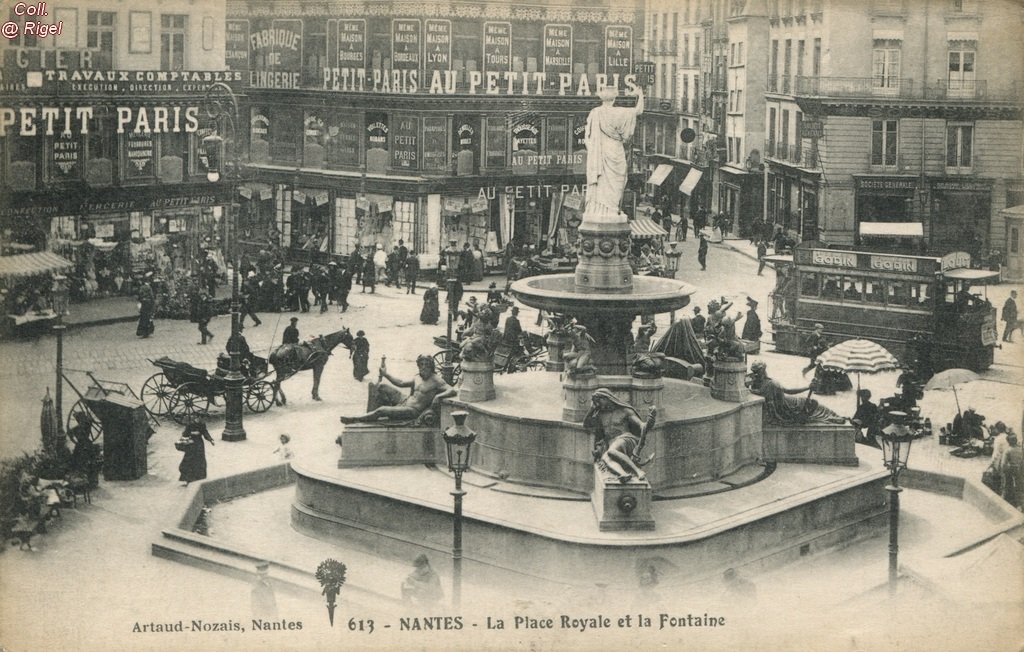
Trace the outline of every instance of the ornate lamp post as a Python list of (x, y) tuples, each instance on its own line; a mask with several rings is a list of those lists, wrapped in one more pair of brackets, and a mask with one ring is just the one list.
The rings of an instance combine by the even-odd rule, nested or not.
[[(231, 138), (232, 169), (230, 174), (231, 198), (225, 220), (231, 237), (229, 243), (229, 254), (232, 264), (231, 337), (228, 342), (228, 353), (230, 357), (230, 367), (225, 379), (225, 427), (221, 438), (225, 441), (239, 441), (247, 439), (243, 424), (243, 388), (244, 380), (241, 371), (238, 343), (240, 336), (240, 317), (237, 238), (234, 221), (237, 217), (233, 209), (240, 171), (238, 146), (239, 142), (238, 135), (239, 115), (237, 99), (229, 86), (221, 82), (214, 82), (206, 88), (205, 95), (207, 115), (219, 124), (222, 119), (227, 123)], [(223, 164), (224, 140), (219, 134), (210, 134), (203, 139), (203, 152), (207, 159), (207, 178), (212, 184), (220, 181)]]
[(885, 488), (889, 493), (889, 591), (891, 596), (895, 594), (898, 578), (898, 539), (899, 517), (899, 494), (902, 490), (897, 483), (900, 471), (906, 468), (912, 442), (919, 434), (906, 425), (908, 415), (902, 412), (894, 411), (886, 414), (892, 423), (883, 429), (880, 435), (876, 435), (876, 440), (882, 450), (885, 467), (890, 471), (890, 484)]
[(51, 292), (53, 308), (56, 315), (56, 322), (52, 327), (57, 336), (56, 355), (55, 406), (57, 418), (57, 431), (60, 435), (64, 435), (64, 427), (62, 405), (63, 366), (63, 337), (66, 327), (63, 321), (68, 309), (68, 294), (67, 277), (58, 274), (54, 277)]
[(461, 605), (462, 539), (462, 499), (466, 492), (462, 490), (462, 475), (469, 467), (471, 447), (477, 435), (464, 423), (469, 413), (465, 411), (455, 411), (451, 413), (455, 423), (443, 432), (449, 470), (455, 474), (455, 489), (451, 494), (454, 498), (453, 543), (453, 604), (457, 607)]
[(460, 252), (452, 245), (443, 252), (446, 266), (446, 292), (448, 305), (446, 334), (449, 345), (446, 351), (445, 359), (442, 369), (442, 378), (450, 385), (454, 385), (454, 367), (452, 359), (454, 352), (452, 345), (452, 333), (453, 319), (458, 306), (454, 304), (452, 298), (457, 280), (457, 271), (460, 259)]

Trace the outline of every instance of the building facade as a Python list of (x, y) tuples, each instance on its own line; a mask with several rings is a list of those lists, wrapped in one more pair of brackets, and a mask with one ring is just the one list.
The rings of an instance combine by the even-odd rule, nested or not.
[(1021, 86), (1024, 75), (1024, 46), (1020, 38), (1024, 17), (1021, 4), (999, 0), (871, 1), (836, 0), (828, 2), (769, 2), (769, 65), (766, 101), (767, 219), (798, 233), (801, 239), (867, 247), (894, 238), (915, 250), (939, 255), (965, 249), (978, 260), (996, 257), (1006, 244), (1006, 227), (999, 210), (1022, 202), (1022, 143)]
[[(50, 19), (62, 22), (61, 34), (43, 38), (22, 35), (3, 44), (0, 84), (0, 225), (3, 254), (54, 250), (75, 264), (70, 295), (77, 300), (132, 291), (131, 279), (150, 270), (168, 276), (188, 273), (203, 246), (216, 247), (226, 228), (225, 215), (231, 199), (220, 187), (209, 183), (199, 147), (202, 136), (214, 128), (203, 107), (203, 93), (212, 81), (223, 81), (241, 89), (242, 76), (224, 71), (224, 4), (172, 0), (138, 8), (118, 1), (47, 2)], [(10, 8), (10, 20), (24, 21)]]
[(505, 244), (568, 245), (574, 241), (585, 189), (585, 121), (601, 86), (625, 89), (634, 83), (635, 45), (642, 29), (642, 7), (619, 3), (605, 8), (477, 2), (451, 4), (343, 2), (301, 7), (292, 3), (228, 2), (226, 60), (230, 69), (244, 74), (249, 84), (243, 114), (248, 198), (243, 201), (241, 228), (254, 246), (269, 240), (280, 243), (294, 263), (316, 262), (350, 253), (358, 246), (382, 246), (388, 251), (400, 240), (421, 254), (421, 265), (433, 266), (449, 240), (480, 247), (493, 265)]

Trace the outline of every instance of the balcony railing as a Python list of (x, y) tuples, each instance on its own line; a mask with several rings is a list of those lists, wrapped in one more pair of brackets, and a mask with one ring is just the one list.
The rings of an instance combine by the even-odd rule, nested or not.
[[(802, 96), (848, 98), (861, 97), (891, 97), (899, 99), (976, 101), (981, 102), (1017, 102), (1021, 97), (1022, 82), (1017, 80), (997, 84), (984, 80), (937, 80), (930, 84), (922, 85), (909, 78), (884, 78), (876, 77), (860, 78), (838, 77), (797, 77), (795, 94)], [(773, 82), (769, 77), (769, 90)]]
[(767, 86), (766, 88), (767, 92), (773, 93), (778, 92), (778, 85), (779, 75), (769, 75), (767, 79)]

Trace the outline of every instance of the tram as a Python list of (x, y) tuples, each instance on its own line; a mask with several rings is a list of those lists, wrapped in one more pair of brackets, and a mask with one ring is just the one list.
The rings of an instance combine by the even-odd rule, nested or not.
[(983, 371), (992, 364), (996, 338), (996, 308), (984, 297), (972, 292), (972, 284), (984, 284), (998, 278), (998, 272), (970, 268), (971, 258), (967, 252), (954, 252), (941, 258), (843, 250), (800, 245), (791, 256), (768, 256), (777, 271), (776, 286), (769, 298), (775, 348), (783, 353), (806, 354), (806, 337), (819, 322), (832, 343), (854, 338), (870, 339), (884, 346), (905, 363), (912, 359), (932, 373), (954, 367)]

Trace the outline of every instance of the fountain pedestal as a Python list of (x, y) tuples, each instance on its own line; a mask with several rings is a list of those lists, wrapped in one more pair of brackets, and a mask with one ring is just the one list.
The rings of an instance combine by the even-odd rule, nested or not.
[(480, 362), (468, 361), (461, 362), (462, 375), (459, 387), (459, 400), (472, 403), (493, 400), (496, 396), (493, 380), (494, 367), (491, 361)]
[(578, 292), (609, 293), (630, 293), (632, 286), (632, 271), (628, 259), (631, 247), (630, 243), (631, 229), (623, 214), (621, 221), (609, 222), (590, 222), (586, 213), (578, 232), (580, 238), (579, 249), (579, 261), (575, 271), (575, 284)]
[(567, 376), (562, 384), (563, 401), (562, 406), (562, 419), (568, 422), (581, 423), (591, 407), (591, 397), (594, 391), (600, 387), (596, 374), (584, 374), (576, 376)]
[(613, 476), (602, 471), (595, 466), (594, 475), (594, 489), (591, 495), (591, 501), (600, 531), (643, 530), (655, 530), (655, 522), (651, 512), (652, 489), (648, 481), (634, 478), (624, 484)]
[(747, 367), (746, 362), (730, 361), (715, 361), (713, 365), (714, 373), (711, 383), (710, 389), (712, 397), (721, 400), (733, 402), (743, 402), (749, 398), (749, 393), (745, 385), (745, 378)]
[(547, 346), (548, 350), (547, 359), (545, 362), (545, 371), (554, 372), (560, 372), (564, 370), (565, 364), (562, 356), (565, 351), (570, 345), (570, 339), (568, 335), (563, 332), (555, 330), (549, 333), (547, 337)]

